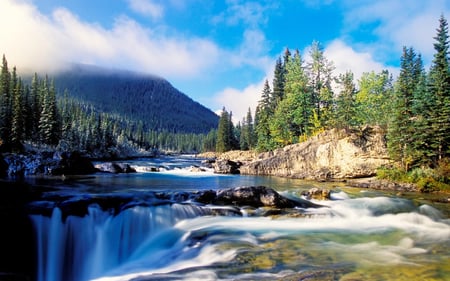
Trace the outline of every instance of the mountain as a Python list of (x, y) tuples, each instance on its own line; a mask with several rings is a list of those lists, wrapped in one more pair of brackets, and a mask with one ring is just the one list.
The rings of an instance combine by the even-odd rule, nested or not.
[(82, 101), (95, 107), (97, 111), (111, 113), (135, 122), (143, 121), (145, 128), (149, 130), (160, 131), (167, 131), (175, 133), (206, 133), (217, 127), (219, 118), (215, 113), (192, 99), (172, 86), (167, 80), (156, 76), (121, 70), (104, 69), (96, 66), (75, 64), (69, 69), (54, 76), (56, 88), (61, 95), (66, 89), (70, 97)]

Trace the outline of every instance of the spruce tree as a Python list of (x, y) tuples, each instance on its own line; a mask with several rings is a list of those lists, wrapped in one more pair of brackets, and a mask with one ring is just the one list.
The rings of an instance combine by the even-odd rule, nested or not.
[(390, 124), (387, 137), (388, 139), (388, 147), (391, 157), (395, 160), (401, 163), (402, 168), (406, 171), (408, 171), (417, 159), (416, 152), (412, 144), (414, 139), (413, 136), (415, 131), (413, 110), (414, 94), (418, 85), (420, 72), (418, 69), (417, 56), (413, 48), (408, 48), (404, 47), (401, 59), (401, 68), (399, 77), (396, 83), (394, 101), (394, 110), (392, 116), (392, 120)]
[(341, 74), (337, 80), (338, 84), (341, 86), (341, 90), (337, 98), (336, 103), (336, 112), (334, 120), (335, 123), (334, 126), (340, 128), (352, 127), (352, 126), (356, 125), (355, 115), (356, 111), (356, 103), (355, 99), (356, 91), (356, 87), (353, 81), (354, 74), (350, 71), (348, 71), (344, 74)]
[(23, 99), (24, 91), (21, 79), (18, 79), (13, 91), (13, 102), (12, 111), (11, 134), (11, 143), (13, 150), (20, 151), (21, 149), (21, 143), (23, 142), (25, 125), (24, 108), (24, 101)]
[(313, 115), (313, 124), (315, 124), (315, 130), (318, 130), (328, 126), (332, 116), (333, 94), (331, 86), (332, 78), (332, 73), (334, 69), (333, 63), (324, 56), (324, 52), (319, 42), (315, 41), (312, 44), (310, 52), (311, 60), (308, 66), (309, 77), (309, 81), (312, 93), (312, 100), (315, 107)]
[(429, 78), (429, 91), (434, 100), (433, 109), (431, 113), (432, 129), (430, 144), (431, 148), (430, 154), (436, 163), (449, 154), (450, 132), (450, 86), (449, 53), (449, 43), (448, 24), (446, 19), (442, 15), (439, 20), (439, 27), (435, 38), (434, 48), (436, 52), (430, 69)]
[(257, 123), (255, 127), (256, 138), (257, 140), (256, 147), (258, 151), (267, 151), (273, 148), (272, 143), (269, 126), (270, 119), (273, 113), (271, 105), (271, 89), (267, 80), (264, 82), (264, 87), (261, 95), (261, 99), (258, 103), (255, 114), (255, 119), (257, 119)]
[(8, 64), (5, 55), (3, 55), (2, 65), (0, 75), (0, 143), (7, 144), (9, 144), (10, 138), (10, 132), (11, 102), (11, 94), (10, 87), (11, 75), (8, 68)]
[(56, 93), (53, 81), (50, 86), (49, 84), (48, 77), (46, 77), (42, 84), (41, 89), (41, 94), (43, 98), (42, 107), (42, 111), (40, 115), (39, 124), (40, 139), (43, 143), (53, 145), (57, 144), (59, 137), (58, 122), (58, 118), (56, 104)]
[(230, 136), (230, 127), (229, 123), (230, 121), (230, 117), (224, 106), (219, 121), (217, 132), (216, 151), (219, 152), (225, 152), (231, 149)]

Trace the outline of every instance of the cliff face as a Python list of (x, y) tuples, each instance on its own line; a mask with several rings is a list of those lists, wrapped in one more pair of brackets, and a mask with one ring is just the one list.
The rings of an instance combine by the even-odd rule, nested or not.
[(388, 164), (389, 160), (386, 147), (385, 136), (381, 129), (377, 127), (367, 127), (359, 131), (337, 130), (336, 129), (324, 132), (312, 138), (305, 142), (284, 147), (275, 151), (261, 154), (256, 161), (246, 164), (240, 167), (241, 174), (268, 175), (307, 179), (323, 180), (367, 177), (375, 174), (377, 168), (383, 165)]

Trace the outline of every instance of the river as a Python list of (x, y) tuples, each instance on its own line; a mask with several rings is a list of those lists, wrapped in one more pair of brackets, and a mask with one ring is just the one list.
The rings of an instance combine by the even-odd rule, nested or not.
[[(424, 199), (418, 200), (379, 191), (349, 188), (343, 183), (321, 183), (282, 178), (213, 174), (211, 170), (192, 172), (189, 167), (200, 165), (200, 160), (191, 156), (136, 160), (127, 162), (139, 171), (134, 174), (97, 174), (87, 177), (33, 182), (48, 188), (38, 200), (31, 204), (31, 209), (44, 207), (50, 211), (44, 214), (34, 212), (30, 215), (36, 240), (37, 266), (36, 279), (40, 281), (77, 281), (92, 280), (105, 281), (130, 280), (450, 280), (450, 222), (447, 211), (441, 210)], [(206, 206), (179, 199), (168, 204), (157, 200), (155, 196), (168, 195), (252, 185), (263, 185), (273, 188), (286, 197), (301, 197), (301, 192), (313, 187), (325, 187), (332, 190), (331, 201), (313, 201), (323, 207), (300, 210), (289, 215), (260, 216), (258, 210), (241, 208), (241, 215), (217, 215), (217, 206)], [(133, 204), (121, 209), (106, 209), (95, 203), (88, 205), (84, 214), (72, 214), (62, 207), (72, 202), (94, 197), (110, 200), (127, 200)], [(147, 172), (150, 167), (158, 167), (161, 172)]]

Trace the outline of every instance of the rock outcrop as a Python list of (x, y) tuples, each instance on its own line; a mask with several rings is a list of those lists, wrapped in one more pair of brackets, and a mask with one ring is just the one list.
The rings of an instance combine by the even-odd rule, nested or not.
[(385, 135), (381, 128), (377, 127), (366, 127), (360, 130), (339, 130), (335, 129), (324, 132), (312, 138), (305, 142), (288, 146), (271, 152), (264, 153), (259, 155), (259, 159), (250, 163), (240, 167), (240, 174), (269, 175), (296, 178), (318, 180), (328, 180), (366, 177), (375, 175), (377, 168), (389, 163), (389, 159), (386, 147)]

